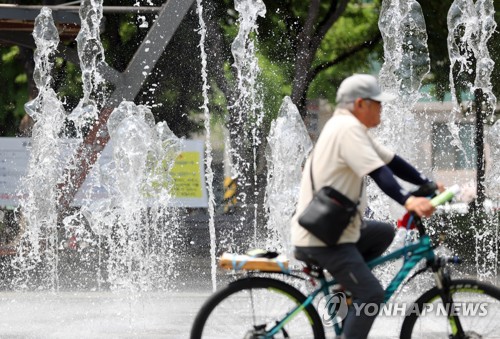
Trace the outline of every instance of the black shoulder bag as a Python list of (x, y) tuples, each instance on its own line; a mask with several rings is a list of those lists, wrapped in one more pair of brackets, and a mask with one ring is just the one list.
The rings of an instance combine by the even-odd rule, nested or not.
[[(341, 235), (357, 212), (357, 207), (359, 203), (355, 203), (347, 197), (330, 186), (325, 186), (315, 193), (315, 189), (312, 172), (313, 159), (311, 155), (310, 176), (313, 193), (313, 198), (309, 204), (299, 217), (298, 221), (300, 225), (306, 229), (319, 239), (329, 246), (336, 245)], [(361, 196), (363, 185), (362, 183), (360, 195)]]

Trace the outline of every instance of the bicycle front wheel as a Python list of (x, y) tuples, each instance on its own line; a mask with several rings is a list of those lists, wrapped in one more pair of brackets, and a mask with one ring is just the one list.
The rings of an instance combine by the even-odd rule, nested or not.
[(299, 312), (276, 333), (270, 337), (268, 331), (285, 318), (288, 313), (306, 300), (305, 296), (295, 288), (280, 280), (258, 277), (250, 277), (235, 281), (211, 296), (201, 308), (194, 321), (191, 333), (191, 339), (210, 338), (244, 338), (248, 339), (255, 338), (307, 338), (324, 339), (324, 329), (318, 313), (311, 304)]
[[(455, 320), (448, 319), (447, 312), (451, 305), (444, 305), (436, 287), (424, 293), (408, 310), (401, 329), (401, 338), (500, 338), (500, 294), (500, 289), (494, 286), (474, 280), (463, 279), (451, 281), (450, 288), (454, 306), (454, 313), (459, 324)], [(459, 336), (457, 332), (458, 325), (463, 329), (465, 336)]]

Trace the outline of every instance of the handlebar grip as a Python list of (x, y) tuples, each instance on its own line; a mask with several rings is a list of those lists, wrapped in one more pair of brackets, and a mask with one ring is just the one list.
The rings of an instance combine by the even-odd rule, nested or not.
[(435, 207), (444, 203), (451, 200), (455, 195), (459, 193), (460, 190), (458, 185), (453, 185), (435, 197), (430, 201), (433, 207), (434, 206)]

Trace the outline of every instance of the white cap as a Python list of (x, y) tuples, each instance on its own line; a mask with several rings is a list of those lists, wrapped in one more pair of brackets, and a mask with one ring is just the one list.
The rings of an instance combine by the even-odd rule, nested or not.
[(388, 102), (396, 99), (396, 96), (388, 92), (382, 92), (377, 80), (374, 76), (366, 74), (355, 74), (343, 80), (337, 91), (336, 100), (337, 103), (345, 103), (354, 102), (357, 98), (368, 99), (380, 102)]

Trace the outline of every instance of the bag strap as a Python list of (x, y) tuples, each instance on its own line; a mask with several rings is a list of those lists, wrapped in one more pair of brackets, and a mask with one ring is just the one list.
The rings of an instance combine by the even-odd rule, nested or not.
[[(310, 177), (313, 194), (314, 196), (315, 190), (316, 192), (314, 182), (312, 169), (313, 167), (313, 163), (314, 149), (311, 154), (310, 169)], [(361, 200), (362, 192), (364, 184), (364, 180), (362, 179), (358, 201), (355, 205), (359, 205)]]
[(310, 177), (311, 183), (313, 194), (315, 193), (315, 188), (313, 176), (312, 171), (313, 162), (314, 150), (313, 150), (311, 154), (310, 171)]

